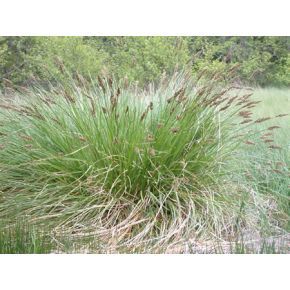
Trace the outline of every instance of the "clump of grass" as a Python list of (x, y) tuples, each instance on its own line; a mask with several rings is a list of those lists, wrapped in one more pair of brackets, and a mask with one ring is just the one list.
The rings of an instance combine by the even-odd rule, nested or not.
[[(235, 122), (237, 114), (243, 110), (249, 110), (257, 104), (249, 99), (250, 94), (239, 95), (236, 87), (221, 87), (213, 80), (205, 84), (178, 73), (171, 80), (163, 81), (157, 89), (150, 85), (145, 91), (135, 86), (100, 77), (89, 84), (71, 81), (63, 85), (46, 89), (39, 87), (22, 94), (10, 102), (1, 101), (0, 158), (0, 216), (13, 217), (20, 215), (29, 216), (33, 221), (45, 222), (56, 227), (65, 227), (72, 233), (88, 231), (109, 240), (130, 245), (145, 241), (162, 243), (200, 234), (206, 229), (210, 231), (225, 231), (232, 227), (226, 219), (232, 219), (237, 203), (233, 202), (234, 196), (227, 196), (212, 189), (223, 183), (226, 164), (232, 157), (232, 152), (239, 144)], [(242, 113), (243, 118), (250, 114)]]

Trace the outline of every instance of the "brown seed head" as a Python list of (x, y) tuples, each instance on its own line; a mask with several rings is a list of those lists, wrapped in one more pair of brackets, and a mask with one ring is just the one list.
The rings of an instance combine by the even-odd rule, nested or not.
[(154, 136), (152, 134), (148, 134), (146, 138), (146, 141), (150, 142), (154, 141)]
[(272, 127), (268, 127), (267, 130), (272, 130), (277, 129), (282, 127), (278, 126), (270, 126)]
[(270, 145), (269, 148), (272, 149), (281, 149), (283, 148), (277, 145)]
[(261, 102), (262, 101), (250, 101), (252, 102), (248, 102), (241, 108), (249, 108), (247, 109), (251, 108), (254, 108), (257, 104)]
[(116, 96), (119, 97), (121, 92), (120, 88), (118, 87), (117, 91)]
[(223, 111), (229, 108), (230, 106), (231, 105), (227, 105), (223, 107), (219, 110), (222, 111)]
[(108, 80), (108, 84), (111, 89), (113, 85), (113, 81), (111, 77), (109, 77)]
[(251, 111), (247, 110), (243, 111), (241, 111), (237, 114), (240, 116), (243, 117), (248, 117), (252, 115), (253, 113)]
[(179, 132), (180, 130), (180, 129), (176, 127), (172, 127), (174, 128), (171, 128), (171, 132), (175, 134)]
[(75, 103), (75, 100), (73, 96), (66, 90), (64, 90), (64, 96), (67, 101), (71, 103)]
[(266, 133), (261, 136), (261, 138), (270, 137), (268, 136), (273, 136), (273, 133), (269, 132), (270, 133)]
[(276, 116), (276, 118), (281, 117), (288, 116), (290, 114), (280, 114)]
[(182, 88), (180, 89), (174, 93), (174, 95), (168, 99), (167, 98), (167, 103), (169, 103), (174, 100), (177, 99), (179, 99), (183, 97), (185, 92), (185, 90), (186, 89)]
[(62, 74), (65, 74), (65, 67), (62, 60), (58, 57), (56, 57), (55, 60), (55, 62), (57, 65)]
[(105, 94), (106, 91), (104, 83), (101, 77), (99, 76), (96, 78), (98, 79), (98, 83)]
[(144, 120), (148, 113), (148, 112), (147, 108), (142, 114), (140, 120), (142, 122)]
[(262, 123), (263, 122), (271, 119), (271, 117), (263, 117), (265, 118), (260, 118), (255, 121), (255, 123)]
[(153, 104), (151, 101), (150, 103), (147, 107), (146, 109), (141, 116), (140, 121), (144, 121), (143, 120), (147, 115), (149, 111), (149, 110), (153, 110)]
[(76, 79), (80, 87), (82, 86), (85, 87), (86, 85), (85, 79), (84, 78), (81, 74), (77, 72), (76, 75)]
[(255, 143), (251, 141), (247, 140), (246, 142), (245, 140), (245, 144), (250, 145), (255, 145)]
[(245, 124), (249, 123), (253, 121), (252, 119), (246, 119), (243, 121), (239, 123), (241, 124)]

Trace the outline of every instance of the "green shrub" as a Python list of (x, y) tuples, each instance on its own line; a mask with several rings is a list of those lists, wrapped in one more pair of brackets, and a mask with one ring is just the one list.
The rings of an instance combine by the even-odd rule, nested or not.
[(36, 38), (32, 37), (0, 37), (0, 84), (3, 85), (4, 78), (11, 81), (15, 84), (21, 84), (25, 82), (31, 78), (32, 71), (30, 68), (31, 65), (30, 60), (28, 61), (27, 57), (29, 54), (31, 49), (35, 47), (36, 42)]
[(108, 58), (108, 54), (102, 50), (95, 49), (84, 42), (82, 37), (37, 37), (35, 40), (35, 45), (27, 57), (27, 60), (30, 64), (32, 70), (38, 78), (43, 81), (65, 81), (65, 76), (59, 69), (59, 61), (61, 61), (69, 73), (73, 74), (77, 72), (83, 75), (87, 79), (89, 79), (91, 75), (98, 75), (103, 67), (104, 67)]
[(78, 72), (88, 79), (92, 75), (97, 75), (106, 64), (108, 57), (107, 53), (88, 45), (83, 41), (83, 37), (0, 37), (0, 53), (1, 57), (0, 64), (1, 82), (3, 82), (3, 78), (11, 80), (14, 84), (27, 86), (32, 85), (37, 81), (45, 85), (51, 82), (65, 81), (64, 75), (60, 73), (58, 59), (65, 65), (67, 71), (71, 74)]
[(205, 68), (212, 71), (218, 71), (223, 74), (226, 79), (227, 73), (231, 66), (236, 64), (240, 66), (237, 72), (237, 78), (242, 82), (253, 85), (266, 86), (285, 86), (289, 85), (289, 76), (287, 79), (287, 60), (289, 57), (289, 37), (236, 37), (228, 36), (224, 37), (192, 37), (189, 46), (193, 56), (193, 71), (195, 72)]
[(237, 76), (240, 82), (244, 82), (251, 85), (268, 86), (289, 86), (289, 37), (234, 37), (230, 36), (224, 37), (149, 37), (0, 37), (0, 84), (5, 85), (4, 79), (8, 79), (17, 85), (30, 85), (36, 76), (45, 85), (52, 81), (63, 81), (63, 76), (59, 73), (55, 59), (59, 59), (63, 62), (70, 73), (80, 72), (85, 78), (90, 79), (90, 74), (93, 78), (102, 71), (119, 78), (127, 77), (131, 81), (137, 81), (142, 85), (152, 81), (156, 82), (162, 73), (170, 74), (177, 69), (188, 68), (195, 73), (205, 68), (213, 72), (220, 72), (227, 80), (227, 74), (233, 65), (240, 64)]
[(111, 56), (110, 63), (110, 71), (116, 76), (122, 78), (127, 77), (131, 81), (137, 81), (142, 85), (143, 85), (149, 82), (158, 81), (162, 73), (172, 74), (174, 70), (186, 67), (190, 61), (187, 39), (180, 37), (115, 37), (109, 39), (110, 43), (109, 47), (103, 43), (98, 46), (107, 51), (108, 50)]

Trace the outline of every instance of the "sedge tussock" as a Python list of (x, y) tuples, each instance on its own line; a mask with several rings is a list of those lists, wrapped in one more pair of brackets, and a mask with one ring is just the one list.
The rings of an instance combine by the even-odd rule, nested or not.
[[(92, 79), (92, 83), (78, 86), (85, 82), (79, 75), (75, 83), (67, 83), (65, 89), (56, 87), (52, 89), (38, 88), (38, 93), (31, 89), (29, 98), (19, 98), (14, 103), (1, 105), (0, 118), (2, 122), (0, 144), (10, 144), (0, 149), (0, 170), (0, 218), (8, 216), (24, 216), (36, 223), (47, 223), (57, 230), (65, 228), (71, 234), (85, 233), (98, 235), (113, 248), (119, 246), (131, 247), (147, 244), (153, 249), (188, 238), (200, 238), (210, 234), (214, 235), (231, 234), (235, 231), (235, 223), (242, 198), (240, 189), (228, 196), (220, 187), (225, 183), (226, 165), (232, 160), (234, 151), (243, 141), (236, 138), (240, 126), (233, 125), (237, 115), (247, 117), (252, 114), (247, 108), (258, 103), (249, 101), (249, 95), (242, 100), (230, 94), (233, 87), (221, 87), (214, 83), (202, 84), (181, 74), (176, 74), (165, 83), (163, 78), (162, 85), (142, 91), (137, 85), (120, 83), (110, 78), (99, 77)], [(247, 224), (251, 227), (256, 226), (253, 202), (249, 206), (250, 218), (242, 217), (238, 224)], [(239, 108), (235, 105), (241, 100), (246, 102)], [(247, 193), (247, 199), (258, 198)], [(249, 140), (244, 143), (251, 145), (256, 144)], [(218, 103), (221, 96), (224, 103)]]

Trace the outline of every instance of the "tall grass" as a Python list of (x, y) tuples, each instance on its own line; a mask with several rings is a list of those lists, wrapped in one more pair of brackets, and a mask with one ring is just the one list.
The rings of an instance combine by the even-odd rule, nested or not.
[(262, 101), (253, 111), (253, 118), (258, 119), (268, 117), (267, 121), (261, 123), (257, 123), (251, 128), (255, 131), (260, 130), (260, 135), (254, 134), (250, 137), (255, 145), (242, 147), (240, 151), (240, 158), (245, 162), (236, 165), (240, 170), (240, 174), (235, 176), (243, 183), (246, 184), (256, 191), (267, 195), (272, 214), (277, 216), (277, 224), (289, 233), (290, 195), (290, 185), (289, 178), (290, 174), (289, 133), (289, 113), (288, 104), (290, 100), (290, 89), (267, 88), (263, 89), (259, 88), (254, 90), (253, 99)]
[(34, 227), (23, 221), (17, 221), (14, 226), (6, 227), (1, 221), (0, 228), (0, 254), (41, 254), (50, 253), (52, 250), (52, 244), (50, 240), (46, 234), (38, 230)]
[(229, 180), (229, 165), (237, 155), (237, 149), (243, 139), (237, 137), (241, 128), (248, 126), (247, 122), (236, 123), (237, 117), (248, 120), (248, 113), (257, 103), (250, 100), (250, 93), (242, 94), (238, 87), (221, 87), (214, 79), (206, 84), (177, 73), (172, 79), (162, 81), (158, 87), (151, 86), (143, 90), (133, 85), (102, 78), (87, 83), (79, 77), (77, 81), (72, 80), (63, 85), (46, 89), (40, 87), (19, 93), (15, 100), (1, 100), (0, 123), (0, 158), (0, 217), (10, 217), (27, 216), (31, 222), (49, 224), (57, 230), (67, 230), (69, 234), (77, 235), (86, 232), (106, 240), (112, 247), (116, 245), (159, 244), (204, 236), (231, 235), (245, 225), (258, 227), (260, 219), (256, 216), (259, 209), (255, 204), (256, 196), (246, 188)]

